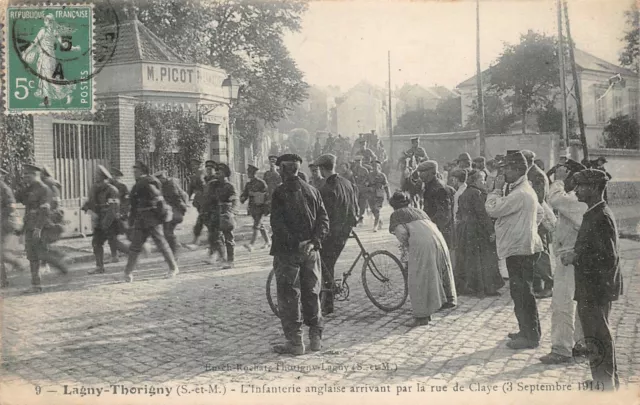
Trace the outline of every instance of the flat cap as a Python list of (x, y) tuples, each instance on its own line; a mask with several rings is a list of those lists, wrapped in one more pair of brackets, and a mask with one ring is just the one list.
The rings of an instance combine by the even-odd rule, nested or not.
[(207, 160), (205, 163), (205, 167), (211, 167), (215, 168), (217, 164), (214, 160)]
[(390, 200), (389, 201), (389, 205), (395, 209), (405, 207), (411, 204), (411, 200), (408, 194), (404, 192), (400, 191), (395, 191)]
[(600, 170), (594, 169), (585, 169), (573, 175), (573, 180), (575, 184), (602, 184), (607, 182), (608, 178), (605, 172)]
[(120, 170), (116, 168), (112, 168), (111, 171), (112, 176), (122, 177), (123, 175), (123, 174)]
[(284, 162), (295, 163), (295, 162), (299, 163), (303, 162), (302, 158), (298, 155), (293, 153), (287, 153), (289, 154), (284, 154), (277, 158), (276, 165), (279, 165)]
[(260, 169), (256, 166), (252, 164), (248, 164), (248, 170), (249, 172), (254, 171), (254, 172), (259, 170)]
[(225, 177), (230, 177), (231, 173), (231, 169), (230, 168), (227, 164), (223, 163), (218, 163), (216, 167), (216, 171), (220, 171), (224, 173)]
[(268, 156), (269, 161), (274, 160), (276, 160), (277, 162), (278, 156), (276, 155), (272, 155)]
[(148, 167), (144, 162), (140, 161), (136, 161), (133, 166), (133, 168), (136, 168), (141, 170), (147, 173), (149, 172), (149, 168)]
[(423, 162), (418, 165), (417, 170), (420, 172), (432, 169), (438, 170), (438, 163), (432, 160), (428, 160)]
[(40, 172), (41, 170), (42, 169), (38, 166), (34, 164), (24, 164), (23, 166), (23, 170), (28, 173)]
[(472, 160), (474, 161), (472, 162), (481, 163), (479, 162), (486, 163), (486, 158), (482, 156), (478, 156), (480, 157), (476, 157)]
[(414, 137), (410, 139), (412, 142), (415, 141), (419, 141), (419, 137)]
[(8, 171), (2, 168), (0, 168), (0, 175), (4, 175), (8, 174)]
[(335, 155), (331, 154), (326, 154), (319, 156), (314, 163), (318, 166), (321, 167), (325, 167), (329, 166), (331, 167), (335, 166), (336, 160), (337, 162), (337, 158)]
[(312, 162), (313, 163), (309, 163), (308, 166), (311, 169), (313, 169), (317, 167), (317, 165), (316, 164)]
[(102, 165), (98, 165), (98, 170), (104, 177), (108, 179), (112, 179), (112, 176), (110, 172), (107, 168)]
[(158, 170), (152, 175), (155, 177), (166, 177), (167, 175), (167, 171), (165, 170)]
[(527, 167), (527, 161), (524, 155), (520, 152), (513, 152), (515, 153), (510, 153), (506, 155), (502, 161), (501, 160), (500, 165), (501, 167), (508, 166), (523, 166)]

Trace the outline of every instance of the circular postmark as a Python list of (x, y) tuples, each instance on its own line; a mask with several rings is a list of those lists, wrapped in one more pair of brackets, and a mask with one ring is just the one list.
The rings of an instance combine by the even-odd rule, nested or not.
[[(110, 1), (106, 0), (107, 9), (106, 14), (113, 23), (110, 30), (97, 33), (93, 32), (93, 12), (85, 24), (79, 22), (75, 27), (71, 24), (60, 24), (56, 22), (54, 14), (50, 13), (43, 18), (44, 24), (32, 41), (26, 40), (24, 33), (33, 33), (25, 24), (26, 20), (16, 19), (11, 28), (11, 35), (13, 50), (20, 63), (26, 71), (39, 79), (55, 85), (73, 85), (88, 81), (100, 73), (115, 53), (120, 33), (120, 25), (117, 13)], [(63, 70), (65, 66), (82, 61), (90, 60), (91, 71), (82, 70), (70, 76), (64, 76)], [(77, 45), (73, 45), (73, 33), (80, 30), (77, 28), (83, 28), (88, 34), (88, 45), (82, 49)], [(39, 55), (38, 59), (24, 55), (33, 47), (38, 48), (34, 51)], [(67, 57), (59, 56), (68, 51), (80, 51), (79, 55)], [(69, 13), (73, 10), (74, 6), (62, 5), (60, 11)], [(46, 69), (42, 67), (48, 62), (54, 69)], [(51, 10), (53, 6), (46, 6), (42, 8)], [(59, 48), (61, 52), (54, 52)]]
[(586, 366), (595, 367), (599, 366), (604, 360), (606, 353), (606, 345), (600, 340), (594, 337), (584, 337), (576, 342), (573, 349), (575, 362), (578, 364), (582, 364)]

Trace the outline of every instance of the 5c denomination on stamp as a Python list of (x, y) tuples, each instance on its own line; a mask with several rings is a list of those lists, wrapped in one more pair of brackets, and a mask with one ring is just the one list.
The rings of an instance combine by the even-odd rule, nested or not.
[(6, 112), (13, 113), (94, 111), (93, 24), (93, 5), (38, 5), (25, 7), (9, 7), (7, 11), (5, 65), (7, 69), (5, 80), (6, 86)]

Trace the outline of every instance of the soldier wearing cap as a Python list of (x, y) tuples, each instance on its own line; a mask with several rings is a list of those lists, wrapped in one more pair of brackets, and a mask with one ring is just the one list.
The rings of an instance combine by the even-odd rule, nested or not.
[(415, 137), (411, 138), (411, 144), (412, 144), (411, 148), (404, 152), (405, 156), (409, 158), (414, 157), (416, 164), (418, 164), (425, 160), (429, 159), (425, 149), (419, 145), (419, 137)]
[(368, 143), (365, 137), (361, 142), (361, 148), (359, 152), (358, 152), (362, 157), (362, 159), (363, 165), (368, 166), (367, 169), (370, 170), (372, 169), (371, 165), (376, 159), (377, 161), (377, 157), (373, 151), (368, 147)]
[(380, 210), (383, 205), (385, 195), (388, 202), (390, 195), (387, 177), (381, 170), (381, 163), (378, 159), (372, 162), (372, 169), (365, 183), (365, 187), (369, 188), (368, 199), (369, 207), (374, 215), (375, 221), (374, 219), (373, 231), (377, 233), (377, 230), (382, 229), (383, 222), (380, 216)]
[(132, 274), (137, 263), (139, 255), (145, 242), (150, 236), (162, 254), (169, 267), (168, 278), (174, 277), (179, 271), (174, 255), (164, 236), (162, 223), (171, 221), (172, 217), (171, 209), (165, 201), (161, 192), (162, 187), (158, 179), (149, 175), (149, 168), (142, 162), (138, 161), (133, 165), (136, 182), (131, 190), (130, 199), (131, 211), (128, 219), (129, 225), (132, 229), (131, 236), (131, 243), (129, 255), (125, 270), (125, 281), (130, 282), (134, 280)]
[(96, 274), (105, 272), (104, 263), (104, 251), (103, 246), (106, 241), (109, 241), (123, 252), (128, 254), (129, 250), (127, 246), (117, 240), (117, 237), (119, 229), (118, 218), (120, 210), (119, 203), (120, 202), (118, 189), (110, 183), (112, 176), (108, 170), (104, 166), (99, 165), (95, 175), (96, 182), (90, 191), (89, 198), (82, 207), (83, 212), (91, 210), (93, 230), (92, 245), (96, 263), (96, 269), (88, 274)]
[(326, 180), (325, 185), (319, 189), (329, 220), (329, 232), (320, 251), (321, 263), (325, 269), (323, 273), (323, 282), (326, 292), (322, 305), (323, 315), (334, 312), (334, 298), (333, 294), (335, 265), (358, 219), (357, 192), (350, 181), (335, 172), (335, 168), (337, 157), (331, 154), (327, 154), (319, 157), (315, 163), (319, 168)]
[(37, 165), (25, 164), (23, 168), (23, 176), (27, 186), (16, 195), (16, 200), (25, 206), (24, 228), (26, 254), (29, 261), (32, 279), (32, 292), (38, 292), (42, 291), (40, 275), (40, 261), (48, 263), (62, 273), (67, 275), (68, 269), (63, 256), (56, 248), (47, 246), (53, 241), (53, 236), (61, 231), (51, 222), (52, 190), (40, 180), (41, 169)]
[(457, 168), (460, 169), (471, 169), (472, 164), (472, 160), (471, 159), (470, 154), (465, 152), (465, 153), (460, 154), (457, 160)]
[(477, 156), (479, 157), (474, 158), (472, 164), (472, 168), (478, 170), (483, 171), (485, 174), (485, 179), (489, 177), (489, 173), (486, 167), (486, 158), (482, 156)]
[[(536, 301), (533, 292), (534, 265), (544, 247), (538, 233), (538, 226), (542, 221), (544, 214), (535, 192), (527, 179), (527, 161), (521, 152), (508, 153), (503, 162), (504, 174), (497, 177), (494, 190), (488, 194), (485, 204), (486, 211), (492, 218), (496, 218), (495, 228), (498, 258), (505, 258), (508, 272), (511, 296), (514, 302), (514, 309), (520, 330), (516, 333), (509, 333), (510, 342), (506, 345), (513, 349), (535, 348), (539, 345), (541, 331)], [(505, 182), (511, 184), (505, 196), (503, 190)]]
[[(194, 236), (193, 240), (188, 247), (193, 250), (197, 247), (198, 241), (202, 231), (203, 226), (206, 226), (208, 219), (208, 212), (211, 210), (206, 206), (206, 195), (210, 182), (217, 183), (215, 172), (217, 164), (214, 160), (207, 160), (205, 163), (205, 173), (201, 175), (198, 165), (198, 169), (190, 179), (189, 196), (195, 195), (193, 198), (193, 204), (196, 208), (198, 212), (198, 216), (193, 230)], [(211, 187), (216, 186), (213, 183)]]
[(187, 194), (180, 186), (177, 179), (167, 176), (166, 170), (160, 170), (153, 175), (161, 182), (161, 192), (165, 200), (171, 208), (173, 213), (171, 221), (163, 223), (163, 231), (168, 244), (175, 256), (177, 252), (177, 240), (175, 234), (175, 228), (182, 222), (187, 210), (187, 205), (189, 198)]
[(368, 205), (368, 192), (366, 184), (368, 180), (369, 176), (369, 170), (363, 166), (362, 161), (362, 155), (356, 155), (354, 159), (355, 160), (355, 164), (353, 168), (353, 174), (358, 195), (358, 203), (359, 211), (358, 216), (361, 220), (364, 215)]
[(309, 163), (309, 168), (311, 173), (311, 177), (309, 183), (316, 188), (319, 189), (325, 184), (325, 180), (322, 176), (320, 172), (320, 169), (313, 163)]
[[(49, 187), (52, 193), (50, 212), (50, 221), (55, 224), (60, 234), (62, 233), (64, 221), (64, 212), (61, 208), (60, 204), (61, 200), (62, 187), (60, 183), (53, 177), (53, 173), (49, 167), (44, 164), (41, 168), (41, 179), (44, 184)], [(40, 265), (44, 266), (47, 272), (49, 269), (47, 264), (43, 261)], [(53, 238), (57, 240), (59, 238), (59, 234)]]
[(596, 352), (589, 359), (594, 388), (598, 383), (598, 389), (611, 390), (618, 389), (619, 385), (613, 336), (609, 321), (609, 316), (612, 306), (612, 302), (617, 301), (622, 293), (623, 284), (618, 249), (619, 241), (615, 217), (602, 197), (609, 177), (601, 170), (587, 169), (574, 174), (575, 192), (578, 200), (587, 204), (588, 208), (584, 214), (572, 254), (566, 255), (563, 259), (564, 265), (573, 264), (575, 268), (575, 299), (577, 303), (577, 310), (585, 338), (597, 343), (591, 349)]
[(201, 234), (202, 228), (204, 225), (200, 214), (202, 210), (204, 192), (206, 184), (205, 179), (205, 175), (201, 167), (202, 162), (198, 159), (195, 158), (190, 160), (192, 174), (189, 178), (189, 184), (187, 192), (189, 199), (193, 201), (193, 205), (196, 209), (198, 213), (195, 226), (193, 231), (194, 235), (195, 243)]
[(280, 174), (276, 165), (277, 159), (278, 161), (278, 156), (272, 155), (268, 157), (270, 166), (268, 170), (264, 173), (263, 178), (268, 187), (269, 199), (276, 188), (282, 183), (282, 179)]
[(208, 210), (206, 224), (208, 228), (209, 256), (207, 263), (214, 264), (225, 256), (222, 247), (223, 243), (226, 247), (226, 262), (223, 266), (224, 269), (232, 268), (234, 264), (234, 249), (235, 245), (233, 231), (236, 225), (235, 214), (238, 200), (235, 188), (229, 180), (231, 175), (231, 171), (228, 165), (220, 162), (216, 167), (216, 179), (211, 181), (207, 185), (207, 189), (205, 195), (205, 206)]
[(322, 342), (323, 319), (320, 306), (321, 276), (318, 260), (322, 245), (329, 231), (329, 219), (319, 191), (299, 178), (298, 173), (302, 160), (297, 154), (286, 154), (279, 157), (278, 162), (285, 181), (274, 191), (271, 218), (271, 226), (273, 230), (273, 239), (270, 253), (274, 258), (274, 268), (277, 285), (278, 308), (286, 343), (272, 348), (278, 353), (301, 355), (305, 353), (303, 338), (301, 312), (305, 324), (309, 326), (310, 346), (311, 351), (320, 351)]
[(6, 272), (6, 263), (11, 264), (15, 269), (24, 270), (17, 257), (10, 251), (9, 246), (11, 238), (15, 238), (15, 232), (19, 230), (19, 222), (16, 209), (16, 202), (14, 194), (10, 187), (4, 182), (4, 176), (9, 173), (0, 167), (0, 287), (6, 287), (9, 285)]
[(244, 203), (248, 198), (249, 202), (249, 211), (254, 221), (252, 237), (250, 243), (244, 246), (251, 251), (256, 240), (258, 231), (260, 232), (264, 240), (264, 248), (270, 247), (270, 238), (262, 222), (263, 216), (268, 215), (270, 207), (270, 200), (271, 196), (269, 192), (266, 182), (255, 176), (259, 169), (256, 165), (249, 164), (247, 172), (249, 180), (244, 189), (240, 197), (240, 203)]

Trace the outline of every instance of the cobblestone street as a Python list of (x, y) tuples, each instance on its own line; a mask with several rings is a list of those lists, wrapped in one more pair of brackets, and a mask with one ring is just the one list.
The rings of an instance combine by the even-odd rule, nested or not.
[[(2, 330), (2, 380), (6, 387), (25, 389), (33, 394), (36, 386), (41, 387), (42, 401), (66, 403), (62, 385), (106, 388), (112, 384), (128, 387), (217, 384), (225, 389), (248, 390), (289, 382), (305, 385), (378, 386), (401, 384), (437, 386), (459, 383), (500, 384), (507, 381), (527, 383), (578, 383), (590, 377), (587, 364), (544, 366), (537, 359), (550, 350), (550, 300), (538, 301), (543, 330), (543, 340), (539, 349), (514, 352), (505, 346), (507, 333), (517, 329), (508, 287), (502, 288), (502, 296), (485, 298), (459, 297), (459, 307), (437, 313), (429, 326), (411, 329), (405, 324), (411, 320), (410, 302), (393, 313), (384, 313), (370, 302), (362, 289), (359, 265), (350, 280), (351, 294), (349, 300), (337, 303), (337, 312), (326, 319), (323, 351), (298, 357), (281, 356), (271, 352), (271, 345), (284, 341), (279, 322), (269, 309), (265, 296), (265, 281), (271, 266), (271, 258), (264, 249), (249, 253), (239, 245), (236, 269), (218, 270), (203, 263), (206, 251), (184, 252), (180, 255), (181, 274), (173, 280), (162, 279), (167, 267), (158, 255), (142, 261), (132, 284), (122, 282), (123, 263), (108, 265), (106, 275), (88, 276), (89, 263), (75, 268), (69, 279), (53, 274), (44, 277), (44, 283), (52, 286), (40, 295), (24, 296), (19, 293), (28, 287), (28, 273), (12, 273), (12, 287), (4, 292)], [(613, 306), (612, 323), (615, 330), (619, 371), (623, 384), (640, 384), (640, 288), (637, 278), (640, 243), (622, 240), (622, 262), (625, 279), (624, 297)], [(395, 238), (385, 230), (373, 234), (368, 226), (358, 230), (365, 246), (371, 252), (377, 249), (397, 250)], [(348, 268), (357, 254), (357, 245), (351, 239), (337, 264), (341, 273)]]

